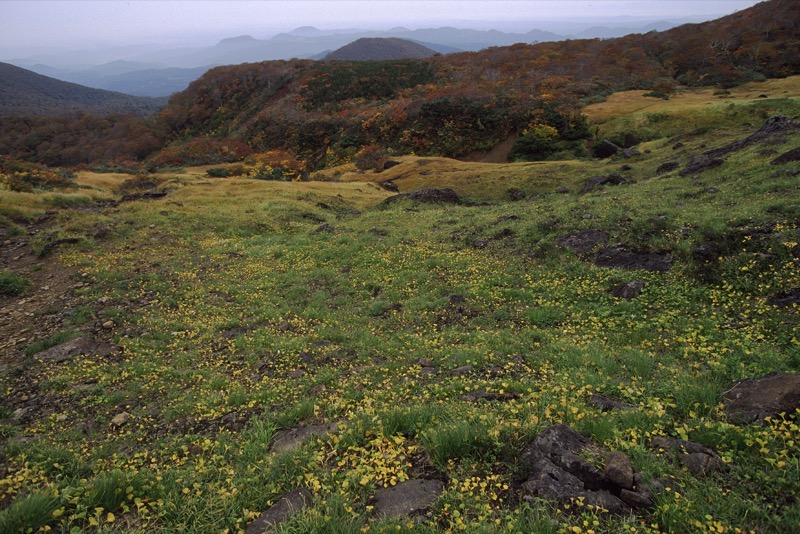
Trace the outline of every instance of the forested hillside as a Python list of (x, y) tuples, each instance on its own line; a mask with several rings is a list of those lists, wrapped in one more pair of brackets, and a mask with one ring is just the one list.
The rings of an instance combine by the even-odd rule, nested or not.
[(138, 97), (110, 91), (95, 89), (45, 76), (5, 63), (0, 63), (0, 116), (45, 116), (62, 115), (73, 112), (84, 112), (98, 114), (123, 113), (142, 116), (152, 115), (162, 107), (165, 101), (161, 98), (152, 98)]
[[(513, 143), (512, 158), (536, 160), (589, 155), (594, 137), (580, 113), (581, 106), (601, 100), (616, 90), (645, 89), (655, 98), (666, 98), (681, 86), (702, 85), (734, 86), (749, 81), (800, 73), (800, 4), (791, 0), (771, 0), (712, 22), (687, 25), (666, 31), (606, 40), (594, 39), (489, 48), (485, 51), (415, 59), (369, 62), (289, 60), (214, 68), (171, 99), (154, 122), (143, 125), (158, 142), (158, 146), (130, 146), (131, 150), (107, 150), (109, 159), (141, 160), (147, 152), (147, 168), (179, 164), (230, 161), (248, 153), (282, 149), (305, 162), (307, 171), (353, 159), (360, 151), (382, 149), (397, 153), (458, 157), (488, 151), (502, 142)], [(39, 159), (38, 142), (56, 142), (48, 123), (3, 123), (0, 153)], [(101, 145), (108, 139), (101, 130), (80, 129), (80, 136), (93, 135)], [(80, 157), (83, 163), (98, 162), (95, 154)], [(74, 157), (53, 163), (74, 164)]]

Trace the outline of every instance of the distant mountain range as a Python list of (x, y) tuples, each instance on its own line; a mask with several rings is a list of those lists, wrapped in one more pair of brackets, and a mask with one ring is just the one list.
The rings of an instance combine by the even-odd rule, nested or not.
[(156, 98), (138, 97), (116, 92), (86, 87), (45, 76), (5, 63), (0, 63), (0, 116), (47, 115), (64, 115), (71, 112), (80, 111), (96, 114), (117, 114), (153, 115), (166, 103), (166, 98)]
[(292, 58), (322, 59), (331, 52), (362, 38), (397, 38), (415, 42), (442, 54), (464, 51), (476, 51), (495, 46), (506, 46), (514, 44), (558, 41), (573, 38), (611, 38), (633, 33), (644, 33), (669, 29), (687, 21), (641, 21), (635, 23), (619, 21), (605, 26), (583, 27), (571, 34), (561, 34), (536, 29), (523, 33), (511, 33), (494, 30), (478, 30), (447, 27), (410, 30), (402, 27), (385, 30), (346, 29), (322, 30), (307, 25), (263, 40), (247, 35), (223, 39), (213, 46), (160, 49), (153, 47), (120, 47), (117, 60), (108, 61), (114, 50), (95, 51), (91, 50), (73, 51), (14, 58), (0, 58), (4, 61), (47, 76), (96, 88), (118, 91), (137, 96), (166, 96), (184, 89), (211, 67)]
[(417, 58), (424, 58), (436, 55), (436, 51), (423, 45), (409, 40), (394, 38), (361, 38), (325, 56), (325, 60), (344, 60), (353, 61), (376, 60), (387, 60)]

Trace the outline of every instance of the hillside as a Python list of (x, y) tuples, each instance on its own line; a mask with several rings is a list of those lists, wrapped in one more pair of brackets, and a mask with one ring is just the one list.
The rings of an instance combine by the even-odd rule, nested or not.
[[(373, 64), (288, 61), (215, 68), (174, 98), (159, 116), (159, 125), (182, 143), (187, 136), (208, 134), (243, 141), (258, 152), (283, 147), (303, 159), (334, 161), (349, 159), (361, 146), (378, 145), (397, 153), (458, 157), (488, 150), (510, 138), (518, 138), (517, 157), (539, 159), (580, 154), (590, 136), (579, 116), (580, 105), (601, 100), (611, 92), (635, 89), (649, 90), (656, 99), (683, 88), (698, 85), (735, 86), (750, 80), (787, 76), (800, 72), (800, 56), (794, 53), (800, 43), (800, 5), (789, 0), (772, 0), (709, 23), (682, 26), (666, 31), (606, 40), (581, 40), (490, 48), (482, 52), (453, 54), (417, 60), (399, 60)], [(556, 138), (542, 144), (534, 137), (524, 140), (523, 131), (535, 132), (530, 126), (545, 127), (540, 132), (556, 130)]]
[[(798, 24), (800, 5), (790, 0), (771, 0), (715, 21), (608, 40), (588, 39), (491, 48), (478, 52), (378, 62), (287, 60), (212, 68), (185, 90), (172, 96), (153, 124), (141, 123), (139, 130), (148, 130), (147, 143), (124, 146), (115, 139), (109, 151), (102, 151), (105, 134), (64, 124), (69, 139), (92, 139), (93, 153), (88, 155), (85, 142), (68, 146), (45, 121), (3, 121), (0, 153), (36, 160), (44, 147), (57, 146), (70, 157), (59, 161), (54, 150), (48, 150), (48, 164), (105, 163), (143, 164), (145, 168), (230, 161), (253, 152), (286, 151), (304, 165), (304, 176), (381, 148), (389, 153), (499, 161), (507, 153), (512, 160), (552, 160), (591, 156), (603, 140), (581, 114), (582, 107), (618, 91), (643, 90), (654, 99), (668, 98), (699, 86), (718, 86), (721, 92), (752, 80), (789, 76), (800, 71)], [(246, 37), (220, 42), (218, 48), (261, 45), (256, 38)], [(649, 141), (651, 132), (634, 129), (627, 133)], [(141, 156), (155, 137), (161, 149)], [(102, 160), (90, 159), (105, 153)], [(105, 130), (102, 120), (95, 123)]]
[(795, 532), (800, 519), (800, 411), (800, 123), (785, 117), (800, 117), (800, 77), (750, 83), (725, 93), (716, 88), (694, 89), (665, 100), (636, 91), (616, 94), (585, 112), (611, 138), (636, 127), (653, 135), (627, 157), (491, 164), (406, 154), (364, 171), (350, 163), (323, 170), (319, 181), (279, 181), (274, 171), (278, 164), (296, 168), (286, 153), (260, 154), (243, 163), (138, 174), (63, 172), (0, 158), (0, 388), (0, 532), (262, 532), (269, 522), (281, 533), (624, 532)]
[(76, 112), (99, 114), (130, 114), (144, 116), (153, 115), (164, 105), (165, 99), (137, 97), (120, 93), (90, 88), (41, 75), (6, 63), (0, 63), (0, 116), (22, 116), (63, 115)]
[(332, 52), (325, 57), (326, 60), (361, 61), (378, 61), (429, 57), (435, 55), (436, 51), (412, 41), (394, 38), (361, 38)]

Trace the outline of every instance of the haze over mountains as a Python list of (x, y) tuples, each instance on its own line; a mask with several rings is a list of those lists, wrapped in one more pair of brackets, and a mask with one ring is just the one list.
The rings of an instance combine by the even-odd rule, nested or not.
[(362, 38), (398, 38), (416, 42), (439, 53), (480, 50), (493, 46), (506, 46), (517, 43), (545, 42), (581, 38), (611, 38), (633, 33), (660, 32), (690, 20), (649, 20), (638, 18), (618, 17), (595, 20), (591, 23), (575, 21), (548, 21), (546, 30), (535, 29), (525, 32), (510, 32), (449, 27), (414, 29), (399, 27), (388, 30), (344, 29), (325, 30), (306, 26), (265, 39), (244, 35), (223, 39), (211, 46), (166, 47), (153, 44), (94, 49), (47, 51), (29, 55), (18, 54), (14, 57), (0, 57), (2, 61), (54, 78), (95, 88), (111, 90), (138, 96), (166, 96), (182, 90), (212, 67), (270, 60), (297, 58), (321, 59), (333, 51)]

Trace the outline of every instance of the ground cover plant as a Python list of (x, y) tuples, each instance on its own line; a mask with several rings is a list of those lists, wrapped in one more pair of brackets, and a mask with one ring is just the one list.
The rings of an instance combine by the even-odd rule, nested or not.
[[(754, 133), (761, 125), (733, 121), (723, 106), (710, 109), (709, 128), (674, 141), (679, 130), (652, 137), (631, 158), (494, 165), (405, 157), (385, 172), (333, 169), (320, 181), (297, 182), (209, 176), (205, 167), (160, 175), (140, 188), (128, 188), (132, 176), (81, 172), (74, 180), (81, 189), (58, 196), (84, 195), (90, 202), (55, 200), (52, 192), (3, 191), (0, 198), (17, 226), (49, 235), (80, 238), (51, 248), (41, 262), (59, 262), (72, 278), (76, 300), (53, 336), (21, 342), (23, 358), (4, 364), (0, 433), (0, 532), (242, 532), (286, 493), (305, 487), (311, 503), (275, 527), (278, 532), (790, 532), (800, 523), (800, 453), (796, 412), (777, 413), (754, 425), (729, 414), (723, 396), (737, 380), (800, 371), (800, 318), (795, 293), (800, 286), (800, 199), (798, 162), (772, 163), (800, 143), (800, 130), (791, 128), (730, 153), (709, 169), (682, 173), (693, 157)], [(555, 425), (565, 424), (594, 444), (575, 454), (589, 465), (607, 470), (611, 451), (625, 453), (636, 475), (661, 482), (648, 507), (611, 513), (580, 497), (558, 501), (528, 491), (532, 471), (524, 453)], [(382, 513), (381, 492), (418, 480), (434, 481), (436, 498), (413, 516)], [(403, 194), (431, 186), (455, 189), (461, 201), (429, 203), (408, 196), (388, 202), (387, 177)], [(754, 117), (763, 109), (796, 117), (796, 97), (741, 102), (743, 116)], [(669, 451), (671, 439), (712, 451), (701, 470)], [(33, 282), (19, 295), (1, 296), (6, 311), (41, 289)], [(629, 115), (596, 125), (613, 135), (634, 122)], [(675, 125), (684, 108), (661, 101), (664, 123)], [(50, 230), (35, 225), (39, 217), (53, 210)], [(23, 237), (1, 226), (12, 247)], [(620, 250), (630, 255), (615, 265), (607, 259)], [(615, 174), (621, 180), (593, 180)]]

